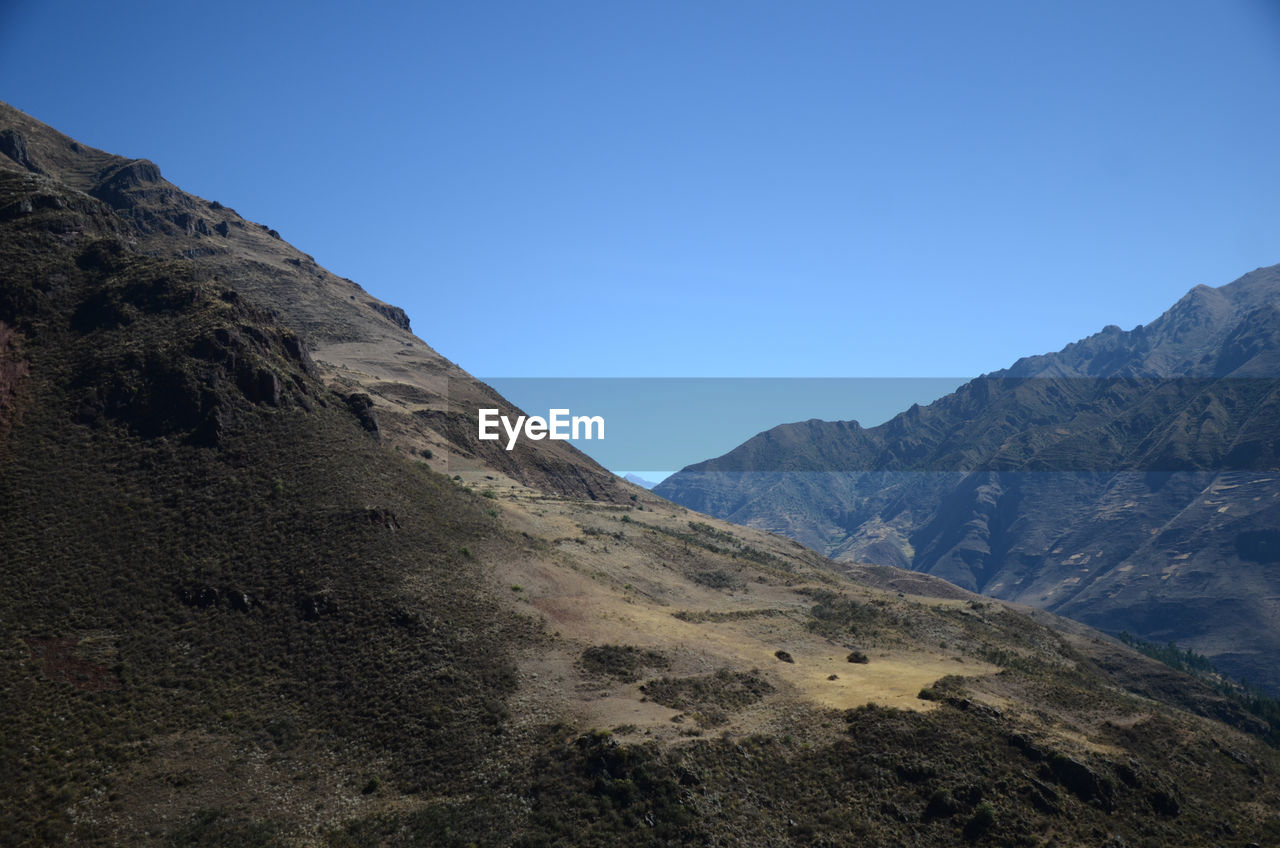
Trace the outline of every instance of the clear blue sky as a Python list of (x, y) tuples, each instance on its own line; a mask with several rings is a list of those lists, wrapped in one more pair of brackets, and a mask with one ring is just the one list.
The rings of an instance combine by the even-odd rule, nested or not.
[(123, 3), (0, 1), (0, 98), (94, 146), (156, 161), (171, 181), (270, 226), (329, 268), (409, 311), (416, 332), (445, 355), (480, 376), (972, 376), (1054, 348), (1113, 323), (1128, 327), (1151, 320), (1196, 283), (1221, 284), (1280, 257), (1280, 10), (1265, 0), (1110, 2), (755, 2), (751, 0), (370, 3)]

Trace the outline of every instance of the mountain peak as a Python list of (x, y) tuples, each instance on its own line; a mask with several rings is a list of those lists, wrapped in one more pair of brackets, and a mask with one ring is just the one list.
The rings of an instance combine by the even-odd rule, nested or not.
[(1249, 272), (1232, 283), (1216, 288), (1201, 284), (1194, 287), (1156, 320), (1128, 331), (1109, 324), (1096, 334), (1068, 345), (1057, 352), (1021, 358), (1009, 368), (989, 375), (996, 378), (1133, 377), (1200, 377), (1225, 376), (1242, 366), (1256, 371), (1254, 364), (1234, 362), (1231, 367), (1217, 355), (1223, 344), (1245, 323), (1260, 320), (1255, 310), (1280, 299), (1280, 265)]
[(1055, 353), (1022, 358), (1009, 368), (971, 381), (925, 409), (912, 408), (864, 432), (839, 421), (777, 426), (713, 460), (698, 463), (662, 482), (655, 493), (712, 515), (781, 532), (840, 560), (877, 562), (925, 571), (971, 590), (1059, 611), (1095, 625), (1163, 641), (1174, 639), (1210, 653), (1228, 670), (1280, 690), (1280, 675), (1268, 660), (1280, 646), (1280, 583), (1252, 552), (1278, 525), (1280, 456), (1280, 265), (1252, 272), (1223, 287), (1196, 286), (1151, 323), (1126, 332), (1114, 324)]

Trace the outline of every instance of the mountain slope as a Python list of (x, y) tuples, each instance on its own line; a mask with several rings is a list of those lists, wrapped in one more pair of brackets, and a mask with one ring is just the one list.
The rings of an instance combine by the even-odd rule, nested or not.
[[(164, 235), (193, 255), (156, 247), (146, 199), (124, 209), (51, 177), (63, 139), (0, 128), (0, 621), (6, 622), (0, 677), (0, 833), (5, 844), (138, 845), (962, 844), (1024, 845), (1051, 831), (1061, 842), (1145, 845), (1271, 842), (1280, 834), (1280, 756), (1263, 742), (1273, 729), (1210, 686), (1169, 670), (1082, 626), (978, 598), (925, 575), (866, 567), (842, 577), (829, 562), (788, 540), (694, 515), (632, 487), (565, 493), (595, 474), (587, 460), (540, 445), (509, 477), (493, 466), (446, 477), (382, 423), (397, 414), (391, 401), (370, 409), (343, 378), (314, 360), (307, 328), (379, 326), (340, 289), (331, 324), (317, 295), (314, 323), (272, 303), (251, 269), (243, 282), (198, 235)], [(363, 380), (398, 361), (370, 348)], [(475, 414), (451, 400), (444, 417)]]
[(615, 477), (565, 442), (544, 443), (541, 450), (531, 452), (523, 443), (510, 453), (495, 443), (476, 440), (476, 410), (484, 405), (514, 415), (514, 406), (411, 334), (409, 317), (402, 310), (371, 296), (353, 281), (330, 274), (310, 256), (290, 246), (273, 228), (247, 221), (227, 206), (185, 193), (162, 177), (159, 167), (145, 159), (128, 159), (84, 146), (5, 104), (0, 102), (1, 150), (19, 155), (6, 161), (38, 180), (44, 179), (103, 202), (127, 230), (128, 242), (142, 252), (161, 257), (194, 259), (211, 278), (233, 282), (236, 292), (268, 305), (281, 322), (306, 339), (309, 351), (324, 381), (346, 392), (366, 394), (372, 404), (370, 421), (390, 442), (411, 453), (431, 452), (431, 467), (451, 473), (487, 468), (547, 491), (608, 500), (624, 499)]
[(854, 422), (807, 422), (776, 427), (718, 459), (692, 466), (657, 486), (656, 493), (709, 514), (786, 534), (840, 560), (881, 562), (931, 573), (974, 591), (1050, 609), (1112, 631), (1127, 629), (1151, 641), (1173, 640), (1209, 655), (1226, 671), (1280, 688), (1280, 673), (1272, 659), (1280, 645), (1280, 585), (1271, 567), (1280, 537), (1280, 369), (1280, 270), (1279, 266), (1256, 271), (1222, 288), (1197, 287), (1151, 325), (1124, 332), (1112, 326), (1055, 354), (1025, 358), (1006, 370), (979, 378), (925, 408), (914, 407), (875, 429), (862, 429)]

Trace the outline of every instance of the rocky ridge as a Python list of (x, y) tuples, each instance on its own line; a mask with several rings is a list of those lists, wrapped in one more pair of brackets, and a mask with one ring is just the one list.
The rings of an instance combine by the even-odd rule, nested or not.
[(884, 563), (934, 574), (972, 591), (1049, 609), (1113, 632), (1128, 630), (1149, 641), (1174, 641), (1211, 657), (1225, 672), (1277, 689), (1280, 677), (1272, 658), (1280, 647), (1280, 588), (1272, 565), (1280, 543), (1280, 292), (1280, 265), (1255, 271), (1221, 288), (1197, 287), (1153, 323), (1125, 332), (1113, 326), (1053, 354), (1024, 358), (1006, 370), (980, 377), (927, 407), (913, 407), (880, 426), (864, 430), (855, 422), (812, 421), (783, 425), (761, 434), (720, 458), (691, 466), (657, 487), (657, 494), (712, 515), (791, 536), (840, 561)]

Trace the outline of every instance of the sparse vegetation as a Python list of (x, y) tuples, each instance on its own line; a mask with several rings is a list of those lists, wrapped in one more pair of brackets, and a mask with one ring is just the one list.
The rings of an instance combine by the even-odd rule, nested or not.
[(714, 727), (727, 723), (726, 713), (744, 708), (773, 692), (774, 688), (755, 670), (748, 672), (736, 672), (726, 669), (721, 669), (712, 675), (678, 678), (665, 677), (647, 682), (641, 689), (647, 697), (659, 704), (688, 713), (703, 727)]
[(880, 627), (901, 625), (901, 621), (882, 605), (862, 602), (837, 593), (824, 590), (812, 590), (804, 592), (817, 602), (811, 609), (812, 620), (809, 625), (812, 630), (832, 639), (840, 639), (855, 634), (865, 636), (874, 634)]
[(692, 573), (690, 577), (696, 584), (716, 589), (740, 589), (744, 584), (740, 578), (720, 569), (709, 571), (701, 571)]
[(579, 661), (583, 669), (593, 674), (611, 677), (621, 682), (633, 682), (639, 679), (643, 669), (667, 669), (670, 665), (668, 658), (660, 652), (627, 645), (600, 645), (590, 647), (583, 651)]
[(758, 610), (704, 611), (693, 611), (683, 610), (672, 613), (673, 617), (691, 623), (739, 621), (747, 619), (763, 617), (768, 618), (785, 616), (784, 611), (777, 609), (756, 609)]
[(624, 515), (623, 520), (638, 524), (647, 529), (704, 549), (712, 553), (726, 555), (736, 559), (742, 559), (786, 571), (791, 568), (785, 561), (773, 554), (750, 545), (741, 539), (702, 522), (693, 521), (687, 522), (691, 532), (686, 532), (647, 522), (637, 522)]

